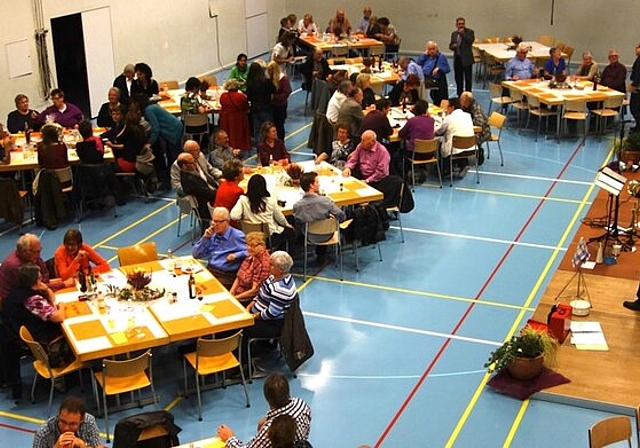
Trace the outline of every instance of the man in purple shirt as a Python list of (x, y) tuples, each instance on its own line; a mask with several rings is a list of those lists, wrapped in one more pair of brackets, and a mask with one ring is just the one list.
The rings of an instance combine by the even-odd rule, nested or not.
[(49, 273), (43, 260), (40, 256), (41, 248), (41, 244), (39, 239), (36, 235), (30, 234), (24, 234), (18, 240), (16, 246), (16, 250), (7, 256), (0, 267), (0, 308), (2, 304), (2, 300), (10, 292), (17, 287), (17, 273), (18, 269), (22, 264), (29, 263), (35, 263), (40, 269), (43, 283), (47, 284), (54, 291), (62, 288), (66, 286), (73, 286), (76, 280), (72, 278), (65, 282), (59, 279), (55, 279), (53, 283), (49, 277)]
[(48, 107), (37, 116), (36, 121), (40, 123), (50, 122), (54, 122), (65, 128), (75, 128), (84, 119), (83, 114), (79, 108), (73, 104), (65, 102), (64, 92), (60, 89), (53, 89), (50, 94), (53, 104), (54, 105)]
[[(367, 130), (362, 135), (361, 142), (349, 158), (343, 171), (343, 176), (350, 176), (354, 170), (354, 176), (359, 178), (369, 184), (374, 184), (389, 176), (390, 155), (388, 151), (382, 144), (377, 141), (377, 136), (375, 132), (371, 130)], [(357, 175), (355, 171), (359, 172)]]

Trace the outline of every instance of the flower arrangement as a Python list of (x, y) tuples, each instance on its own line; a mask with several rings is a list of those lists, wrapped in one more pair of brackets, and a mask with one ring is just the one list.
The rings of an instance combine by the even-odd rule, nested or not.
[(151, 275), (142, 269), (136, 268), (132, 272), (127, 274), (127, 283), (135, 290), (142, 290), (150, 283), (152, 279)]
[(300, 180), (301, 177), (304, 172), (303, 168), (300, 165), (296, 163), (291, 163), (286, 166), (285, 169), (286, 172), (292, 180)]

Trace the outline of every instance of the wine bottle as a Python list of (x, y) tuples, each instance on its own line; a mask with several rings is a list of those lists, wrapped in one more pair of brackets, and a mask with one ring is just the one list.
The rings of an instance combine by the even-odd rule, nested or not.
[(25, 131), (24, 129), (25, 136), (25, 140), (26, 144), (30, 144), (31, 140), (31, 131), (28, 124), (29, 123), (25, 123)]
[(197, 294), (196, 291), (196, 284), (195, 279), (192, 272), (191, 274), (190, 272), (188, 282), (189, 298), (191, 299), (195, 299)]
[(87, 290), (87, 279), (85, 274), (82, 269), (80, 269), (78, 278), (80, 286), (80, 291), (84, 294)]
[(598, 87), (599, 80), (599, 76), (596, 74), (593, 78), (593, 91), (597, 91)]

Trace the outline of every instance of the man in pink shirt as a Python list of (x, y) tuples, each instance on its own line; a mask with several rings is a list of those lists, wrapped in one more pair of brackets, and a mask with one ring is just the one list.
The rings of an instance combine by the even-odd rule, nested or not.
[(390, 155), (388, 151), (382, 144), (377, 141), (377, 136), (375, 132), (371, 130), (366, 130), (361, 137), (361, 142), (356, 148), (349, 158), (343, 171), (343, 176), (348, 176), (353, 175), (358, 178), (369, 184), (375, 184), (389, 176)]

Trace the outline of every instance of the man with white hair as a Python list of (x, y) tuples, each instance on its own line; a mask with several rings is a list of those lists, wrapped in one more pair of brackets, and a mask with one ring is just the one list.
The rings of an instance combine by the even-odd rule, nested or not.
[[(444, 142), (441, 148), (443, 175), (449, 175), (450, 164), (449, 160), (450, 156), (467, 151), (466, 149), (460, 149), (453, 146), (453, 136), (465, 137), (474, 135), (473, 123), (471, 115), (462, 109), (459, 98), (450, 98), (447, 110), (447, 115), (435, 132), (438, 135), (444, 135)], [(461, 159), (456, 161), (460, 168), (460, 177), (464, 176), (468, 170), (468, 163), (467, 159)]]
[(203, 235), (193, 246), (192, 254), (194, 258), (202, 258), (207, 259), (207, 267), (220, 282), (229, 290), (232, 286), (241, 263), (248, 255), (245, 237), (243, 232), (230, 226), (230, 213), (225, 207), (216, 207), (213, 212), (211, 226), (205, 230)]
[(534, 66), (531, 60), (528, 59), (527, 56), (529, 49), (527, 45), (521, 42), (516, 49), (516, 56), (507, 62), (505, 69), (505, 80), (514, 80), (529, 79), (536, 75), (538, 71)]
[[(217, 179), (221, 177), (222, 173), (219, 169), (212, 166), (201, 151), (200, 146), (195, 140), (186, 140), (183, 146), (183, 153), (188, 153), (192, 155), (196, 163), (194, 167), (196, 174), (200, 177), (213, 189), (217, 189), (218, 185)], [(171, 187), (175, 190), (180, 198), (186, 195), (181, 184), (181, 169), (178, 164), (177, 158), (172, 165), (170, 171)]]
[(366, 183), (374, 185), (389, 176), (390, 155), (388, 151), (382, 144), (377, 141), (377, 136), (375, 132), (371, 130), (367, 130), (362, 134), (361, 141), (349, 158), (343, 171), (344, 176), (354, 175), (362, 180)]

